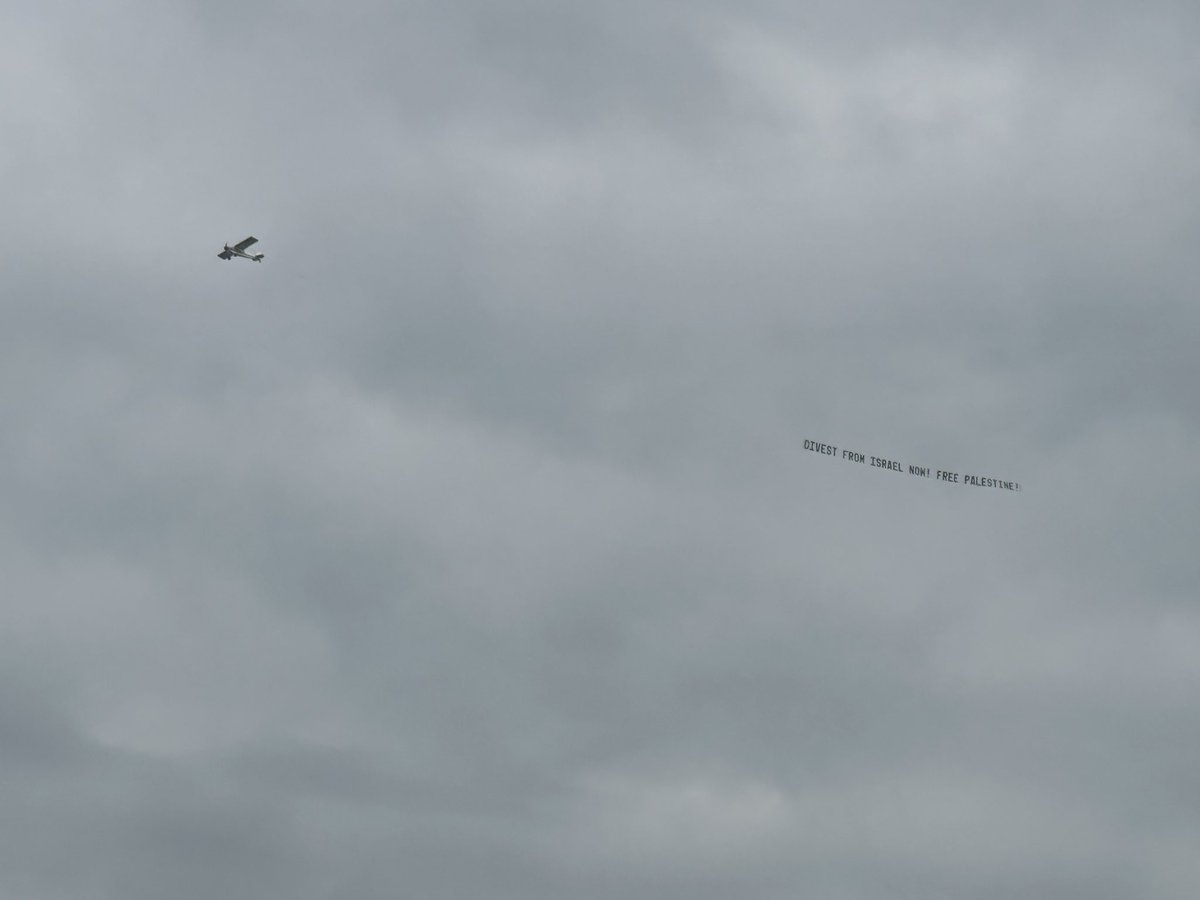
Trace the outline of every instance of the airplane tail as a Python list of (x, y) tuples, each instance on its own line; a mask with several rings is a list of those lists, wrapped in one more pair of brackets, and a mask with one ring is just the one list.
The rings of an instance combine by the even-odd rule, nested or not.
[(261, 262), (266, 255), (262, 253), (258, 253), (253, 257), (256, 262)]

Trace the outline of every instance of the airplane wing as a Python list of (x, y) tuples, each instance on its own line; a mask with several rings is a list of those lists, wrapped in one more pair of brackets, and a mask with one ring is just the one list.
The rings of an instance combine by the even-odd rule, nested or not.
[(232, 254), (227, 251), (222, 251), (221, 253), (217, 254), (218, 258), (228, 260), (232, 258)]
[(251, 236), (244, 239), (233, 246), (233, 249), (244, 252), (246, 249), (257, 242), (257, 238)]

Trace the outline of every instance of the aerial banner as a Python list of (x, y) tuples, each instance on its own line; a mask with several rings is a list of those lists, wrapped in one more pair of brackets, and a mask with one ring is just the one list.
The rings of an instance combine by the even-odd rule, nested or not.
[(1018, 482), (976, 473), (963, 473), (913, 464), (903, 465), (895, 459), (872, 455), (817, 441), (804, 440), (804, 450), (872, 468), (954, 484), (1019, 492), (1022, 488)]

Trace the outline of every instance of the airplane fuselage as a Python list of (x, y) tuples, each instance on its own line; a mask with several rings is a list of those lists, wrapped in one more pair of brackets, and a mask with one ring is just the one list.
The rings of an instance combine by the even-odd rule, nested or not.
[(254, 254), (249, 254), (225, 243), (223, 252), (219, 256), (227, 261), (235, 256), (259, 262), (261, 262), (265, 254), (260, 253)]

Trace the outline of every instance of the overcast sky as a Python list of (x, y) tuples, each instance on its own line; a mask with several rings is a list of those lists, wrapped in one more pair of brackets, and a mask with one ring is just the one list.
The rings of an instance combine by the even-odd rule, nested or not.
[[(138, 0), (0, 3), (0, 582), (0, 896), (17, 900), (416, 898), (438, 900), (1192, 898), (1200, 891), (1200, 468), (1200, 262), (1200, 7), (1178, 3), (413, 0), (407, 3)], [(843, 448), (936, 470), (1016, 480), (1021, 492), (927, 479), (842, 459)], [(217, 260), (222, 243), (255, 234), (266, 261)]]

